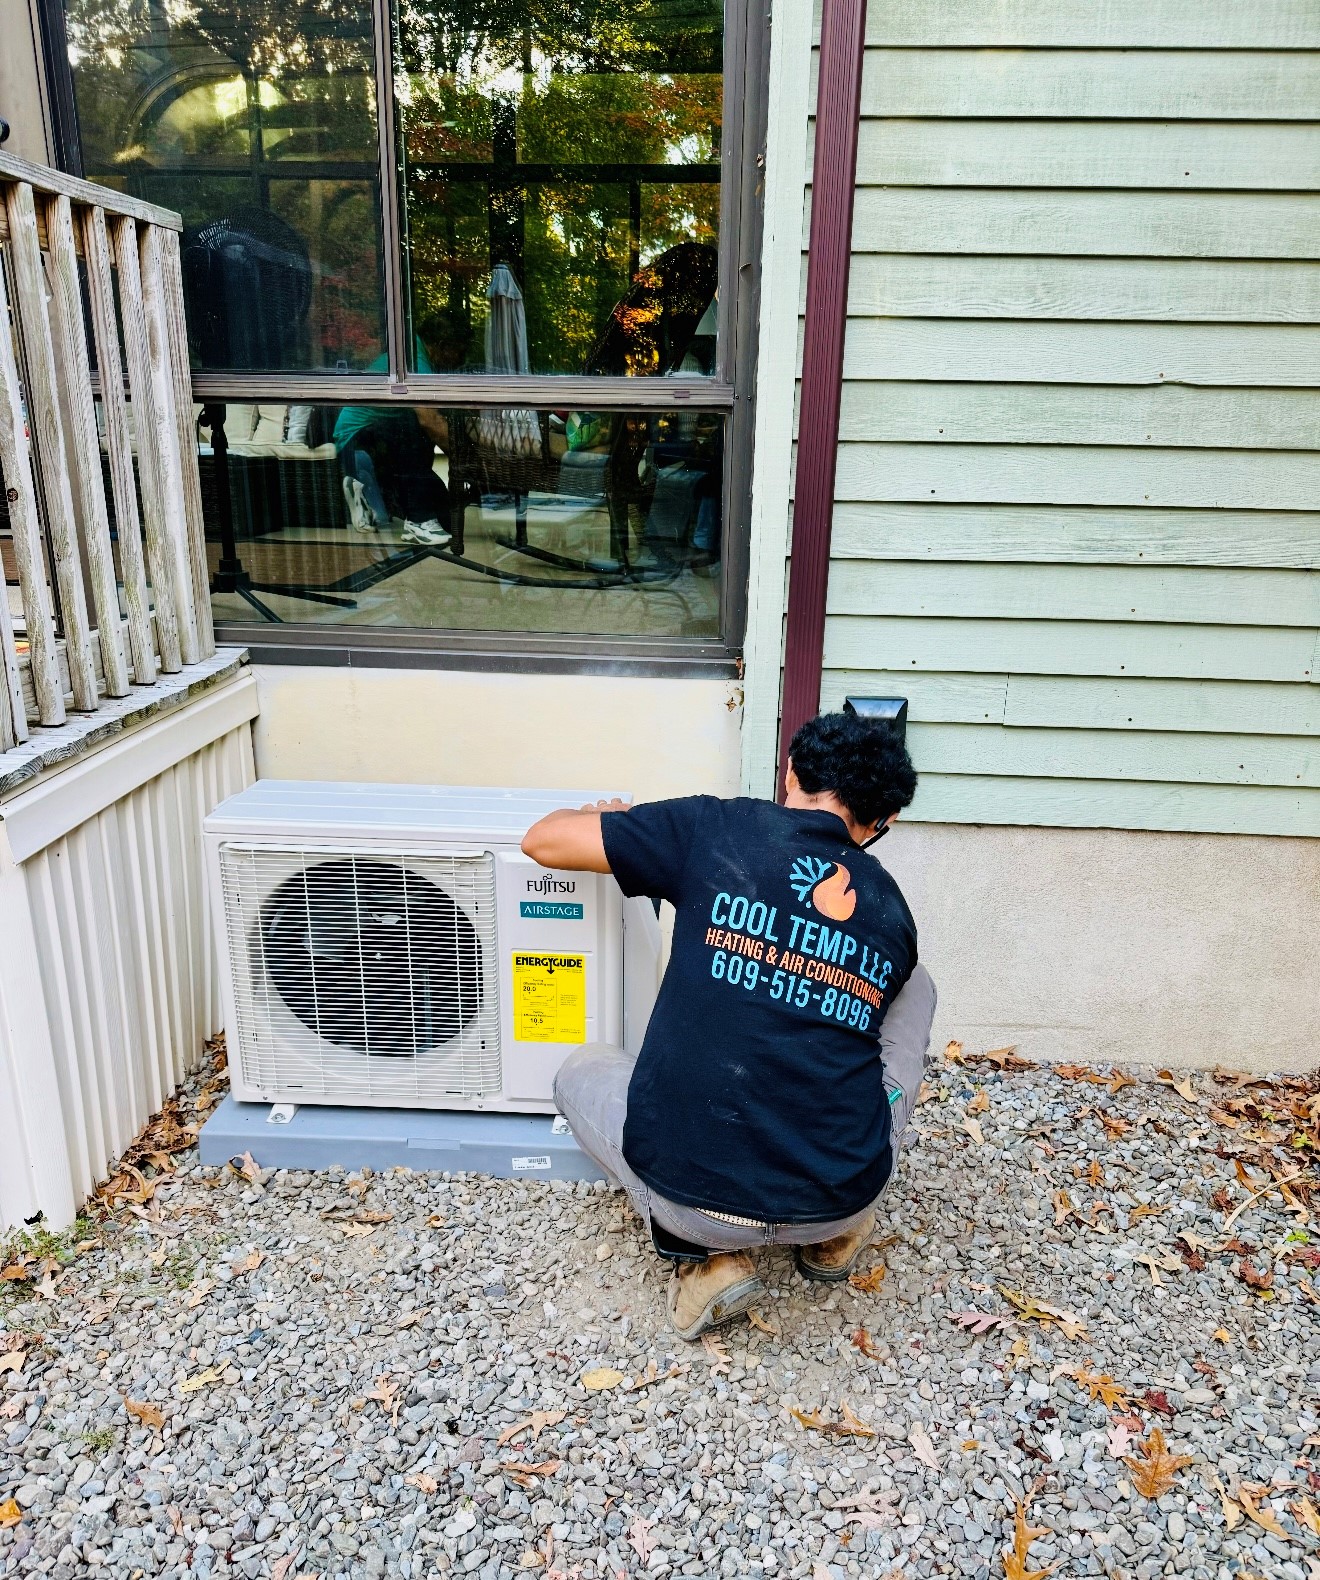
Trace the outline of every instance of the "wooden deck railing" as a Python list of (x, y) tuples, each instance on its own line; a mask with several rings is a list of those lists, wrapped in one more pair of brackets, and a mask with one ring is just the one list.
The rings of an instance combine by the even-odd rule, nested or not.
[[(93, 713), (102, 702), (210, 656), (214, 649), (180, 267), (180, 216), (99, 186), (0, 154), (0, 466), (22, 616), (12, 608), (7, 584), (0, 607), (0, 751), (29, 738), (30, 725), (60, 725), (69, 709)], [(83, 313), (85, 277), (97, 372), (95, 392)]]

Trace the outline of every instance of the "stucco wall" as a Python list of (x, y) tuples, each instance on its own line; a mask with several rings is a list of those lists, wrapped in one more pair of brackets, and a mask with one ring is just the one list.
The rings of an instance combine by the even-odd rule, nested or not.
[(261, 776), (392, 782), (424, 782), (620, 790), (644, 799), (698, 792), (737, 794), (741, 687), (732, 681), (417, 670), (255, 666), (261, 709), (255, 728), (256, 769)]
[(1254, 1069), (1306, 1069), (1320, 1064), (1320, 972), (1316, 971), (1313, 931), (1300, 920), (1313, 915), (1320, 886), (1320, 840), (901, 822), (876, 852), (901, 884), (917, 919), (921, 952), (941, 991), (933, 1048), (955, 1037), (976, 1050), (1014, 1044), (1032, 1058)]

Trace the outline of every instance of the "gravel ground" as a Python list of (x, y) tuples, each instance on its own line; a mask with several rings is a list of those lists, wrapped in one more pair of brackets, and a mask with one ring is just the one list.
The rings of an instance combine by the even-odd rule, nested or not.
[[(1320, 1083), (1243, 1087), (1196, 1075), (1185, 1096), (1148, 1074), (1117, 1090), (1066, 1073), (944, 1061), (932, 1072), (916, 1145), (889, 1195), (864, 1287), (804, 1285), (782, 1253), (763, 1256), (768, 1299), (712, 1345), (685, 1345), (665, 1328), (664, 1274), (621, 1196), (606, 1189), (397, 1172), (377, 1177), (199, 1168), (182, 1132), (197, 1088), (139, 1146), (96, 1217), (50, 1259), (11, 1245), (0, 1291), (0, 1573), (114, 1576), (546, 1576), (551, 1580), (634, 1574), (1033, 1577), (1037, 1575), (1320, 1578), (1320, 1282), (1315, 1211), (1307, 1240), (1305, 1181), (1251, 1198), (1306, 1157)], [(1154, 1427), (1175, 1457), (1157, 1501), (1140, 1495)]]

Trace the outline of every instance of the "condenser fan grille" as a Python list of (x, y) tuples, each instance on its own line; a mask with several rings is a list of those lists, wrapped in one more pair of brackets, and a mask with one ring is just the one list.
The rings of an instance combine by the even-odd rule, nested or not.
[(495, 882), (492, 856), (275, 849), (229, 844), (221, 850), (221, 873), (231, 952), (236, 964), (237, 1053), (245, 1079), (258, 1088), (321, 1099), (417, 1102), (452, 1096), (477, 1097), (501, 1090), (495, 958)]

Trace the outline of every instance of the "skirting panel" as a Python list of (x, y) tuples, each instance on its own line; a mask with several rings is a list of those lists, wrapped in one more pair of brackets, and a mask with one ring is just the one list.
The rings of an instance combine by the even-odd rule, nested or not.
[[(215, 957), (205, 898), (201, 835), (202, 820), (221, 800), (250, 784), (254, 776), (250, 726), (245, 717), (235, 726), (234, 702), (211, 712), (224, 732), (202, 746), (180, 731), (185, 756), (138, 784), (17, 863), (11, 845), (0, 859), (0, 945), (11, 943), (8, 970), (0, 966), (0, 1078), (17, 1095), (8, 1117), (0, 1115), (0, 1229), (43, 1212), (50, 1224), (68, 1220), (166, 1096), (197, 1063), (205, 1042), (222, 1024)], [(252, 681), (244, 677), (242, 714), (255, 711)], [(23, 978), (25, 957), (40, 994)], [(157, 728), (168, 730), (184, 724), (186, 714)], [(87, 763), (90, 790), (97, 764)]]

